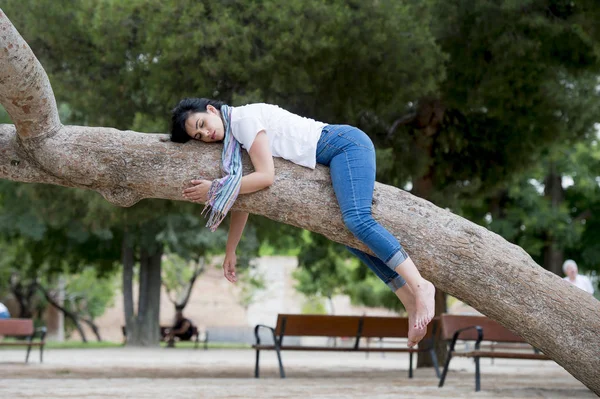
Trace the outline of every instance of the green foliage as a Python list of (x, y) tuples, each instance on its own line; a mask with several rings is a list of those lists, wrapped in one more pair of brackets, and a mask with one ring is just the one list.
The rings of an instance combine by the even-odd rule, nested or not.
[[(351, 299), (353, 304), (375, 307), (381, 306), (393, 310), (400, 312), (404, 310), (402, 303), (398, 299), (395, 294), (372, 273), (368, 272), (368, 274), (362, 279), (357, 281), (348, 287), (348, 291), (347, 292)], [(361, 264), (361, 267), (368, 268)]]
[(238, 292), (237, 301), (244, 309), (248, 309), (249, 306), (258, 301), (265, 296), (266, 281), (264, 275), (254, 267), (251, 266), (240, 270), (237, 274), (238, 278)]
[(111, 219), (104, 216), (100, 210), (107, 209), (105, 201), (100, 201), (98, 196), (85, 191), (45, 185), (19, 184), (7, 181), (0, 181), (0, 238), (11, 241), (20, 241), (19, 249), (24, 257), (27, 253), (33, 266), (47, 264), (49, 272), (62, 272), (63, 263), (67, 263), (72, 271), (91, 263), (109, 272), (119, 258), (120, 247), (114, 239), (114, 234), (107, 222)]
[(565, 196), (571, 223), (582, 230), (579, 240), (566, 244), (566, 255), (573, 259), (577, 259), (579, 267), (583, 270), (594, 270), (600, 273), (600, 214), (600, 138), (598, 134), (587, 142), (577, 143), (569, 152), (569, 163), (565, 173), (573, 178), (573, 185), (567, 188)]
[(301, 251), (298, 257), (299, 263), (299, 268), (294, 271), (293, 276), (297, 281), (296, 290), (308, 297), (319, 296), (331, 299), (336, 295), (341, 294), (350, 282), (351, 275), (356, 267), (356, 265), (348, 261), (348, 253), (342, 245), (331, 242), (323, 236), (316, 234), (310, 234), (309, 240), (304, 243), (301, 247)]
[(322, 297), (309, 296), (304, 303), (301, 310), (301, 314), (328, 314)]
[[(600, 65), (599, 44), (596, 28), (591, 27), (592, 15), (598, 12), (597, 3), (577, 2), (584, 8), (556, 6), (560, 1), (533, 0), (518, 2), (487, 0), (476, 2), (462, 0), (455, 2), (439, 1), (433, 9), (435, 14), (434, 33), (441, 48), (449, 57), (446, 67), (447, 78), (437, 94), (445, 113), (440, 125), (432, 125), (426, 106), (430, 98), (415, 100), (412, 120), (409, 114), (386, 145), (394, 148), (393, 167), (388, 167), (391, 173), (379, 177), (400, 186), (407, 180), (431, 179), (434, 189), (427, 198), (440, 206), (460, 209), (464, 201), (494, 193), (512, 180), (514, 175), (526, 171), (556, 142), (578, 140), (590, 134), (598, 115), (598, 96), (594, 88)], [(434, 128), (426, 137), (425, 126)], [(561, 13), (565, 7), (571, 11)]]
[(11, 123), (10, 117), (9, 116), (5, 109), (0, 104), (0, 123), (4, 124), (5, 123)]
[(173, 299), (178, 303), (180, 303), (183, 295), (185, 295), (185, 290), (188, 286), (191, 280), (199, 271), (201, 266), (200, 262), (204, 263), (204, 258), (196, 262), (187, 260), (173, 253), (167, 253), (163, 255), (162, 264), (162, 276), (161, 274), (162, 284), (169, 295), (174, 295)]
[(115, 292), (118, 286), (118, 277), (114, 274), (99, 277), (97, 271), (93, 268), (86, 268), (79, 273), (64, 275), (64, 305), (66, 309), (80, 316), (93, 320), (103, 315), (106, 309), (113, 305)]

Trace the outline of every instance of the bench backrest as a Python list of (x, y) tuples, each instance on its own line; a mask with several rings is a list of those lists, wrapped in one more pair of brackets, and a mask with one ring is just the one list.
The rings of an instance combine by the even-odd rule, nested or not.
[[(407, 317), (378, 317), (370, 316), (364, 318), (362, 332), (361, 336), (364, 337), (374, 338), (379, 337), (404, 338), (408, 337), (409, 323)], [(424, 338), (430, 338), (432, 333), (432, 326), (438, 321), (434, 320), (428, 326), (427, 332)]]
[[(354, 337), (358, 336), (367, 338), (384, 337), (395, 337), (402, 338), (408, 336), (408, 319), (404, 317), (355, 316), (310, 315), (286, 314), (279, 314), (274, 332), (278, 336), (282, 334), (288, 336), (305, 336)], [(427, 336), (431, 335), (431, 326), (428, 330)]]
[[(483, 340), (501, 342), (526, 342), (523, 338), (513, 333), (497, 322), (485, 316), (474, 316), (452, 315), (445, 314), (441, 316), (441, 327), (442, 339), (447, 340), (451, 340), (455, 332), (460, 329), (472, 326), (481, 326), (483, 329)], [(474, 328), (463, 332), (459, 336), (460, 340), (474, 341), (477, 340), (477, 332)]]
[(0, 319), (0, 335), (13, 336), (31, 336), (34, 332), (34, 325), (32, 319), (25, 319), (11, 318), (9, 319)]
[(358, 331), (361, 316), (340, 316), (316, 315), (279, 314), (275, 331), (276, 336), (283, 334), (287, 336), (355, 336)]

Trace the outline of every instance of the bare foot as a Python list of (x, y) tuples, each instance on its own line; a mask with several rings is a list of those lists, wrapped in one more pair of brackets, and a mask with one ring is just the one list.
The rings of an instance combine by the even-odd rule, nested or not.
[(426, 334), (426, 328), (419, 329), (415, 327), (414, 318), (414, 314), (409, 316), (409, 323), (408, 338), (408, 342), (407, 347), (411, 348), (415, 347), (423, 338)]
[(433, 284), (423, 278), (422, 282), (415, 287), (411, 287), (415, 295), (415, 310), (414, 327), (418, 329), (426, 329), (426, 327), (433, 318), (435, 314), (435, 288)]
[(417, 328), (415, 324), (416, 314), (416, 305), (415, 296), (412, 290), (408, 284), (405, 284), (396, 291), (395, 293), (403, 304), (408, 314), (409, 323), (408, 338), (408, 347), (413, 348), (422, 340), (426, 333), (426, 328)]

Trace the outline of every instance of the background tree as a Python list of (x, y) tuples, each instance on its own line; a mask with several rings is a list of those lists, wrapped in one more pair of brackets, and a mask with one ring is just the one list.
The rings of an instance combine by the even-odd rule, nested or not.
[(89, 267), (76, 274), (67, 274), (60, 277), (58, 283), (50, 284), (40, 284), (39, 287), (49, 304), (63, 312), (66, 318), (65, 328), (67, 336), (71, 334), (74, 328), (78, 331), (83, 342), (87, 342), (87, 338), (82, 326), (83, 321), (92, 331), (98, 342), (102, 341), (100, 330), (95, 321), (96, 318), (102, 316), (107, 308), (113, 305), (117, 279), (115, 274), (106, 275), (99, 277), (96, 268)]

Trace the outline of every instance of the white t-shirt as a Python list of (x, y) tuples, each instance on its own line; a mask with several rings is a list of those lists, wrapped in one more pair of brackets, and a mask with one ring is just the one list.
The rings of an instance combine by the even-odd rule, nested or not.
[(581, 275), (577, 274), (575, 281), (571, 281), (568, 276), (563, 279), (573, 284), (579, 288), (591, 294), (595, 293), (594, 292), (593, 286), (590, 279), (586, 276)]
[(274, 157), (279, 157), (309, 168), (314, 169), (316, 165), (316, 150), (322, 129), (327, 124), (294, 114), (275, 105), (259, 103), (237, 107), (233, 107), (231, 113), (231, 131), (234, 137), (239, 141), (243, 148), (249, 151), (257, 134), (261, 131), (265, 131), (269, 140), (271, 152)]

